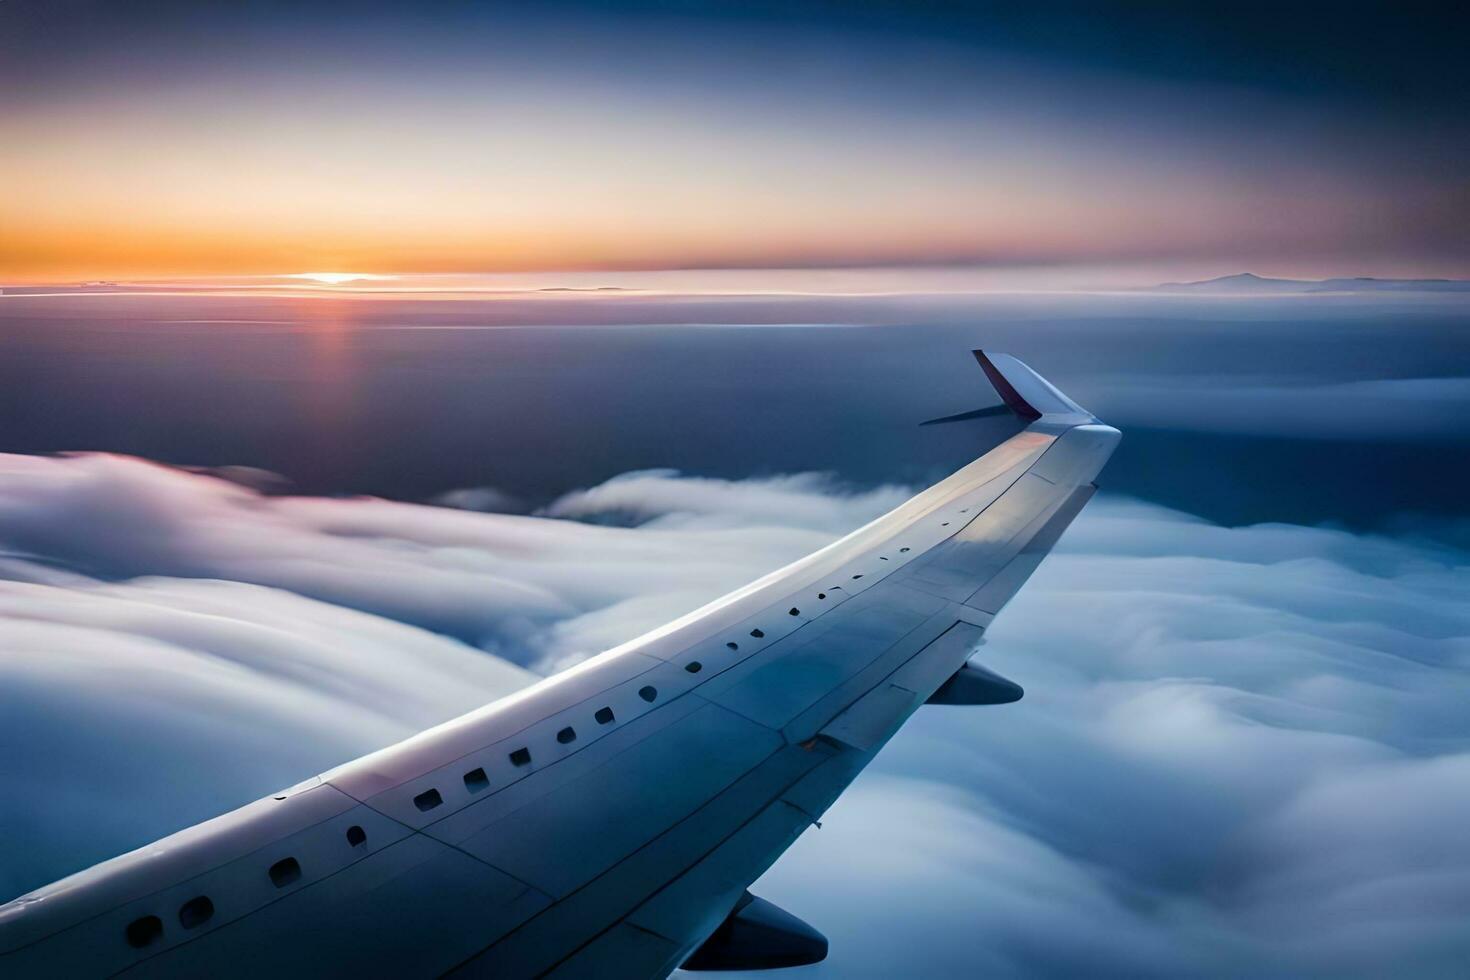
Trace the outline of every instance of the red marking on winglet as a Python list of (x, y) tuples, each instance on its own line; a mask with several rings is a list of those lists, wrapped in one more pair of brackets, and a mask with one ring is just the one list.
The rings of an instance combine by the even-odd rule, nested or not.
[(1039, 419), (1042, 415), (1024, 399), (991, 361), (983, 350), (977, 349), (972, 352), (993, 386), (1006, 404), (1016, 415), (1029, 422)]

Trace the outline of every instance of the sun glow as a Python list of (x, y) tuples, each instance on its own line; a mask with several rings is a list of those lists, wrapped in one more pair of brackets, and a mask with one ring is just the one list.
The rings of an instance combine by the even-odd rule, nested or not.
[(284, 278), (306, 280), (332, 285), (336, 285), (355, 281), (392, 280), (393, 276), (345, 272), (305, 272), (285, 276)]

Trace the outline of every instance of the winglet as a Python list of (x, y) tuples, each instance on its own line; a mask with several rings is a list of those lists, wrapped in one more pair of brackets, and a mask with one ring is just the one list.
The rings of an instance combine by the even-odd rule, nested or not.
[(973, 354), (1007, 407), (1018, 416), (1029, 422), (1040, 418), (1042, 413), (1034, 408), (1014, 387), (983, 349), (974, 349)]
[(1018, 359), (1008, 354), (988, 354), (983, 350), (977, 349), (972, 352), (993, 386), (1008, 408), (1021, 419), (1029, 423), (1050, 415), (1069, 422), (1092, 422), (1095, 418)]

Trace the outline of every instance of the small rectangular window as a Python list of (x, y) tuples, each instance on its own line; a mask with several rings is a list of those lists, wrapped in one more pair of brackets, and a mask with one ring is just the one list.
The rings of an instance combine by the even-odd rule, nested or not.
[(615, 719), (614, 713), (610, 706), (604, 706), (595, 713), (595, 720), (600, 724), (611, 724)]
[(292, 857), (287, 857), (273, 864), (269, 869), (269, 876), (273, 884), (279, 888), (284, 887), (300, 879), (301, 875), (301, 868), (298, 861)]
[(483, 768), (477, 768), (464, 774), (463, 780), (466, 787), (471, 793), (477, 793), (489, 787), (488, 776)]
[(520, 767), (530, 764), (531, 760), (531, 754), (528, 748), (523, 747), (513, 751), (509, 754), (509, 758), (513, 765)]
[(135, 948), (144, 948), (159, 940), (163, 933), (162, 921), (158, 916), (151, 915), (135, 920), (126, 927), (125, 934), (129, 945)]
[(443, 801), (441, 795), (437, 789), (430, 789), (414, 797), (413, 801), (418, 810), (423, 811), (429, 811), (441, 805)]
[(212, 901), (206, 896), (196, 896), (183, 904), (179, 911), (179, 920), (182, 927), (186, 929), (193, 929), (208, 921), (213, 915), (215, 910)]

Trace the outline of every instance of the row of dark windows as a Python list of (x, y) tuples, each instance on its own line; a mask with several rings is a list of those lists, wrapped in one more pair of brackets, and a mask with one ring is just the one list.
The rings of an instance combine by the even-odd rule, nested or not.
[[(135, 948), (145, 948), (162, 939), (164, 929), (162, 920), (156, 915), (148, 915), (135, 920), (127, 926), (125, 933), (128, 943)], [(178, 914), (180, 925), (185, 929), (193, 929), (208, 921), (214, 914), (213, 902), (206, 896), (198, 896), (182, 904)], [(286, 857), (272, 864), (267, 873), (275, 887), (284, 888), (299, 880), (302, 874), (300, 863), (293, 857)], [(489, 777), (482, 766), (464, 773), (463, 782), (469, 792), (475, 794), (489, 787)], [(443, 797), (437, 788), (431, 788), (413, 797), (413, 802), (418, 810), (426, 812), (443, 804)], [(532, 760), (530, 749), (522, 746), (509, 753), (509, 759), (516, 768), (529, 765)], [(358, 847), (366, 843), (366, 831), (354, 824), (345, 832), (349, 846)], [(611, 724), (617, 719), (611, 706), (603, 706), (594, 713), (594, 720), (601, 725)], [(570, 744), (578, 738), (575, 729), (569, 725), (558, 731), (556, 738), (559, 744)], [(638, 691), (642, 700), (651, 703), (656, 700), (659, 691), (649, 684)], [(696, 661), (685, 666), (690, 673), (698, 673), (702, 666)]]
[[(141, 950), (161, 940), (164, 932), (164, 923), (158, 915), (146, 915), (135, 920), (126, 927), (125, 937), (130, 946)], [(199, 895), (181, 904), (178, 913), (178, 922), (185, 931), (197, 928), (211, 919), (216, 909), (209, 896)], [(286, 857), (272, 864), (266, 871), (275, 888), (284, 888), (301, 879), (302, 871), (299, 861), (293, 857)], [(368, 838), (362, 826), (354, 825), (348, 828), (345, 835), (349, 846), (355, 848), (363, 846)]]
[[(484, 767), (478, 767), (463, 774), (464, 785), (471, 794), (478, 794), (489, 787), (490, 781)], [(413, 804), (423, 813), (436, 808), (445, 801), (437, 788), (431, 788), (413, 797)], [(531, 748), (522, 746), (508, 753), (509, 762), (517, 768), (529, 765), (532, 761)], [(612, 724), (617, 719), (611, 706), (602, 706), (592, 715), (598, 725)], [(577, 740), (575, 727), (567, 726), (557, 731), (556, 740), (559, 744), (571, 744)], [(643, 686), (638, 693), (643, 700), (650, 703), (656, 700), (658, 692), (654, 686)], [(696, 662), (685, 668), (696, 674), (702, 667)]]
[[(483, 768), (477, 768), (464, 774), (463, 781), (468, 791), (474, 795), (489, 787), (489, 780)], [(443, 804), (442, 794), (434, 787), (415, 796), (413, 801), (417, 809), (424, 813)], [(533, 761), (529, 747), (520, 747), (510, 752), (508, 758), (514, 767), (525, 767)], [(594, 713), (594, 719), (600, 726), (615, 722), (615, 715), (611, 706), (603, 706)], [(577, 734), (573, 727), (567, 726), (557, 732), (556, 739), (559, 744), (570, 744), (576, 740)], [(654, 686), (643, 686), (638, 693), (643, 700), (650, 703), (656, 700), (658, 693)], [(695, 660), (686, 664), (684, 669), (691, 674), (698, 674), (703, 668), (702, 662)], [(765, 632), (758, 627), (752, 629), (749, 635), (757, 640), (765, 637)], [(730, 640), (725, 646), (732, 651), (739, 650), (739, 643)], [(789, 615), (795, 617), (800, 615), (799, 607), (793, 607), (788, 610)], [(824, 591), (817, 594), (818, 600), (824, 600), (828, 597)], [(852, 579), (861, 579), (863, 574), (853, 574)], [(906, 553), (910, 548), (904, 547), (899, 550)], [(831, 590), (841, 590), (840, 585)]]

